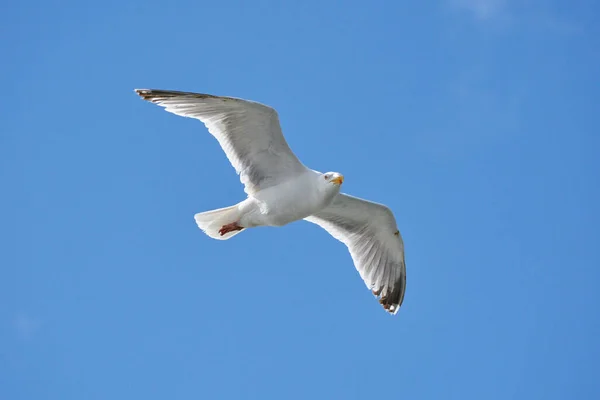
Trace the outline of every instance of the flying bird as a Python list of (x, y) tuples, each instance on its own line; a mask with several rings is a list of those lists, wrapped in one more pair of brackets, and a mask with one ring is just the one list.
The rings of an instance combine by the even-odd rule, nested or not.
[(265, 226), (280, 227), (292, 222), (303, 219), (320, 226), (347, 246), (356, 268), (364, 282), (387, 312), (396, 314), (403, 301), (406, 283), (406, 272), (403, 240), (392, 212), (384, 205), (351, 196), (340, 192), (344, 177), (338, 172), (321, 173), (303, 165), (289, 147), (282, 133), (277, 112), (271, 107), (255, 102), (242, 99), (187, 92), (147, 89), (135, 89), (136, 93), (143, 99), (163, 107), (170, 113), (200, 120), (217, 140), (238, 174), (247, 195), (246, 199), (232, 206), (195, 214), (195, 220), (199, 228), (212, 238), (224, 240), (252, 227)]

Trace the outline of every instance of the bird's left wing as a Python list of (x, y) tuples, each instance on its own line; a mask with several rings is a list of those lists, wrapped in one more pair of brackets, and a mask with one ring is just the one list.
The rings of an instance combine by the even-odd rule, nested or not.
[(330, 233), (333, 237), (344, 243), (348, 248), (356, 268), (367, 286), (377, 298), (386, 311), (392, 314), (397, 312), (403, 301), (406, 283), (406, 271), (404, 253), (404, 245), (393, 214), (388, 207), (383, 205), (340, 193), (334, 199), (330, 205), (323, 210), (304, 219), (320, 226)]
[(167, 111), (181, 116), (195, 118), (204, 123), (208, 130), (218, 141), (230, 162), (238, 173), (247, 193), (252, 194), (258, 191), (278, 184), (302, 173), (307, 170), (290, 149), (282, 133), (277, 113), (273, 108), (256, 102), (236, 98), (197, 93), (150, 89), (135, 89), (136, 93), (145, 100), (164, 107)]

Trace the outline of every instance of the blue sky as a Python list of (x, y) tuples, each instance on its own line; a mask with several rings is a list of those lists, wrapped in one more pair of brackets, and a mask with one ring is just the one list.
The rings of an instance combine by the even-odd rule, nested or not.
[[(412, 399), (599, 399), (600, 335), (598, 250), (600, 189), (599, 42), (596, 1), (439, 0), (431, 2), (132, 1), (78, 2), (6, 2), (0, 15), (1, 77), (0, 168), (3, 183), (0, 266), (0, 400), (50, 399), (348, 399), (372, 397)], [(408, 274), (405, 302), (397, 316), (387, 316), (361, 281), (344, 246), (309, 222), (247, 231), (224, 243), (207, 238), (194, 224), (194, 213), (234, 204), (244, 197), (242, 186), (218, 145), (198, 121), (175, 116), (138, 99), (132, 89), (141, 87), (194, 91), (253, 99), (277, 108), (288, 142), (304, 163), (315, 169), (343, 172), (345, 192), (387, 204), (394, 210), (405, 242)]]

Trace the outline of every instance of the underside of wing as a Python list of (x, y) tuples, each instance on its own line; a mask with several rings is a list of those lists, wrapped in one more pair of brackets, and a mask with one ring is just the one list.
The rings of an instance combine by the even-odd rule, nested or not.
[(277, 113), (273, 108), (255, 102), (229, 97), (222, 97), (205, 94), (149, 89), (135, 89), (136, 93), (143, 99), (163, 107), (169, 112), (182, 116), (194, 118), (203, 122), (211, 134), (217, 139), (229, 160), (239, 175), (247, 193), (252, 194), (264, 188), (278, 184), (307, 170), (290, 149), (282, 133)]
[(406, 269), (404, 255), (404, 245), (393, 214), (386, 206), (343, 194), (339, 194), (328, 207), (316, 214), (306, 218), (307, 221), (317, 224), (329, 232), (332, 236), (345, 244), (348, 248), (356, 268), (367, 286), (378, 299), (383, 308), (391, 314), (395, 314), (403, 302), (406, 283)]

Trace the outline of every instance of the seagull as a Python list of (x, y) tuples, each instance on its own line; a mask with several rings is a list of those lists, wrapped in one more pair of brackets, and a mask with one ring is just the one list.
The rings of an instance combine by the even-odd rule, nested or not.
[(287, 144), (280, 126), (278, 114), (273, 108), (257, 102), (237, 98), (187, 92), (149, 89), (135, 89), (136, 93), (143, 99), (163, 107), (170, 113), (200, 120), (217, 140), (239, 176), (247, 195), (246, 199), (232, 206), (195, 214), (196, 225), (208, 236), (215, 239), (226, 240), (250, 228), (262, 226), (280, 227), (302, 219), (320, 226), (332, 236), (347, 246), (355, 267), (366, 285), (388, 313), (396, 314), (404, 299), (406, 280), (406, 272), (403, 240), (392, 212), (387, 206), (339, 192), (345, 176), (337, 172), (322, 173), (311, 169), (302, 164)]

